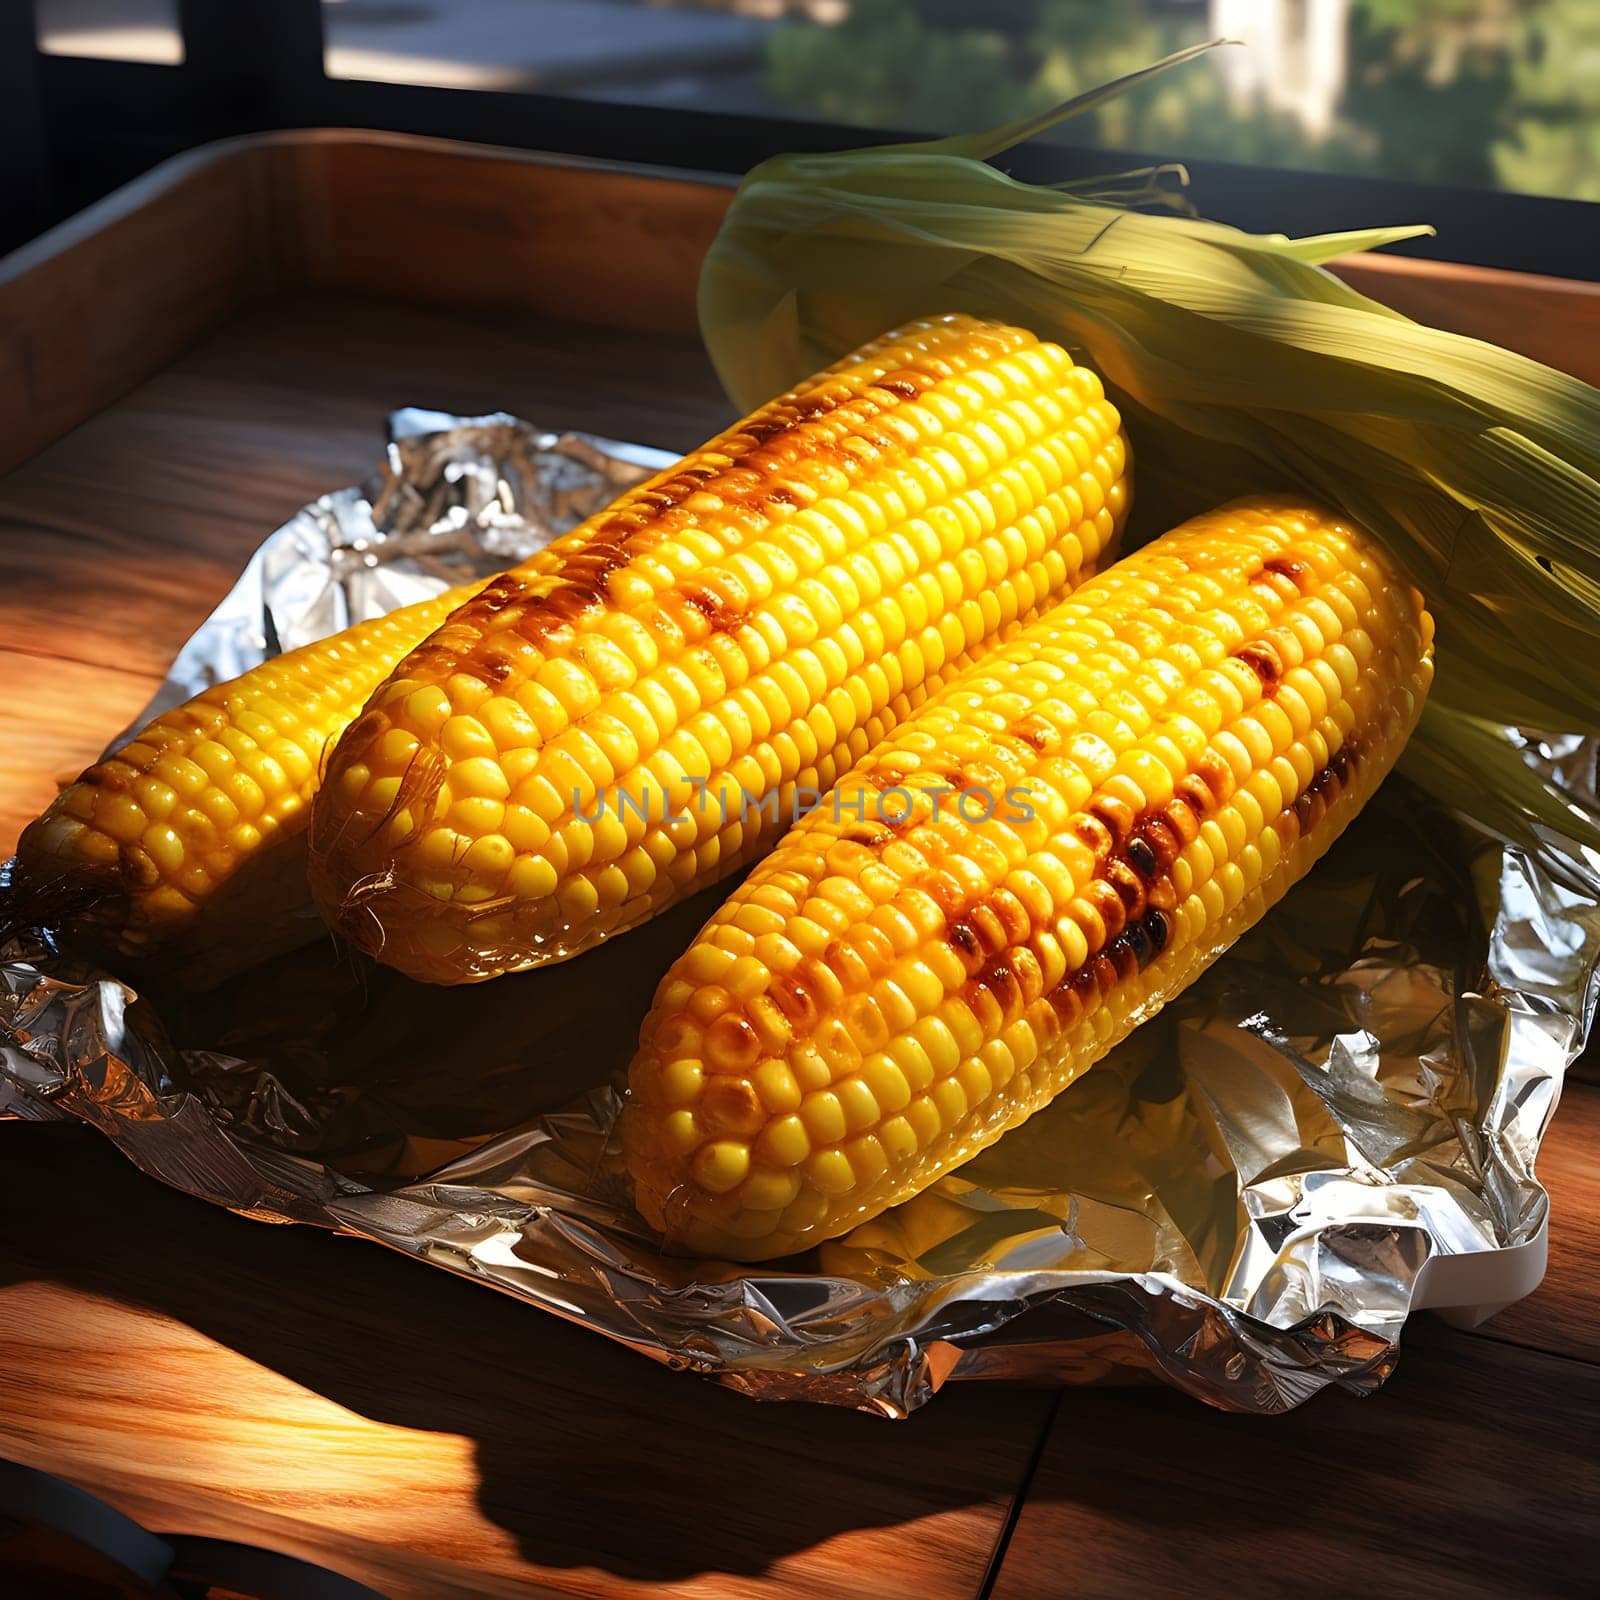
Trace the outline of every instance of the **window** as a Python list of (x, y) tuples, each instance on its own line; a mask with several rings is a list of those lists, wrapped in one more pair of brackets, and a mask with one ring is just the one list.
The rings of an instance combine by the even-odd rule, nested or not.
[(326, 65), (329, 76), (446, 87), (564, 93), (645, 103), (704, 100), (717, 109), (766, 110), (761, 84), (763, 59), (779, 7), (750, 0), (743, 4), (656, 5), (620, 0), (325, 0)]
[(32, 0), (39, 53), (0, 49), (0, 113), (13, 152), (41, 141), (50, 153), (41, 211), (11, 217), (11, 233), (79, 206), (177, 149), (282, 126), (365, 127), (738, 175), (770, 154), (990, 126), (1049, 106), (1184, 47), (1223, 35), (1240, 39), (1062, 126), (1005, 159), (1020, 175), (1042, 182), (1173, 159), (1189, 164), (1204, 214), (1251, 230), (1307, 233), (1423, 219), (1440, 234), (1397, 247), (1405, 253), (1588, 279), (1600, 278), (1595, 203), (1600, 191), (1600, 0), (250, 0)]
[(1593, 0), (514, 0), (325, 0), (326, 69), (333, 78), (539, 93), (933, 133), (986, 125), (1050, 104), (1179, 47), (1221, 35), (1241, 40), (1061, 130), (1054, 138), (1156, 156), (1214, 160), (1572, 198), (1600, 200), (1600, 5)]
[(35, 0), (36, 33), (40, 50), (51, 55), (176, 65), (184, 59), (177, 0)]

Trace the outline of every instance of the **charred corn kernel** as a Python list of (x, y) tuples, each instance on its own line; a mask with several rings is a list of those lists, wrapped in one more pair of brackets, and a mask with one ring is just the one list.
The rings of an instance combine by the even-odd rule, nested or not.
[[(88, 769), (24, 832), (18, 846), (20, 904), (36, 893), (125, 956), (142, 957), (169, 950), (194, 981), (216, 981), (229, 970), (307, 936), (316, 926), (312, 918), (284, 916), (269, 930), (260, 904), (238, 903), (212, 914), (212, 899), (225, 883), (303, 832), (325, 752), (400, 658), (426, 637), (481, 586), (472, 584), (278, 656), (156, 718), (123, 748)], [(420, 690), (412, 727), (386, 729), (379, 740), (385, 762), (400, 769), (417, 755), (420, 728), (438, 724), (438, 689)], [(360, 789), (386, 812), (404, 792), (399, 770), (363, 774)], [(290, 899), (301, 876), (298, 860), (274, 872), (275, 905)]]
[[(783, 1255), (837, 1234), (926, 1187), (1038, 1109), (1189, 981), (1311, 867), (1389, 770), (1416, 721), (1432, 675), (1431, 621), (1418, 594), (1387, 570), (1365, 536), (1329, 514), (1289, 502), (1245, 501), (1197, 519), (1104, 572), (927, 702), (840, 780), (833, 802), (799, 822), (722, 906), (663, 980), (632, 1069), (621, 1134), (641, 1213), (677, 1248), (747, 1260)], [(686, 1150), (671, 1129), (683, 1106), (677, 1066), (658, 1041), (689, 1058), (746, 1035), (748, 1009), (770, 996), (789, 1032), (749, 1046), (758, 1080), (789, 1070), (806, 1092), (797, 1112), (767, 1104), (748, 1134), (717, 1134), (714, 1184), (699, 1177), (707, 1130)], [(998, 810), (948, 808), (937, 826), (862, 828), (889, 787), (927, 787), (1020, 789), (1054, 824), (1027, 849), (1024, 823)], [(731, 932), (758, 927), (806, 952), (792, 970), (753, 981), (746, 963), (739, 993), (707, 1029), (697, 1017), (698, 973)], [(1290, 677), (1316, 686), (1304, 719), (1279, 700)], [(896, 884), (889, 898), (861, 894), (859, 884), (886, 873)], [(908, 944), (883, 932), (903, 919), (918, 935)], [(743, 1140), (750, 1160), (743, 1169), (727, 1146)]]
[[(1101, 561), (1126, 503), (1126, 442), (1098, 381), (1058, 348), (1017, 329), (966, 317), (944, 317), (889, 334), (761, 410), (497, 581), (398, 666), (336, 749), (312, 820), (310, 870), (319, 905), (353, 941), (418, 979), (460, 983), (571, 956), (756, 859), (794, 819), (802, 790), (814, 795), (948, 681), (1054, 602)], [(505, 801), (519, 818), (484, 827), (508, 840), (515, 854), (454, 852), (444, 870), (428, 840), (441, 827), (470, 832), (462, 799)], [(839, 909), (849, 918), (894, 895), (894, 873), (855, 876)], [(382, 820), (401, 771), (412, 828), (403, 838)], [(427, 900), (410, 892), (413, 881), (445, 875), (455, 891)], [(530, 857), (550, 861), (558, 883), (531, 894)], [(529, 813), (566, 842), (563, 861), (519, 815)], [(449, 797), (448, 815), (429, 813), (435, 794)], [(494, 901), (492, 920), (471, 909), (479, 899)]]

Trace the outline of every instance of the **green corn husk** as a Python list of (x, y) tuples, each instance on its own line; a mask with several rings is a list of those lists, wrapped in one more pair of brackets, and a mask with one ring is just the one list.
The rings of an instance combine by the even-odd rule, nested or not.
[(701, 272), (699, 307), (704, 339), (731, 398), (745, 411), (897, 322), (954, 309), (1014, 321), (1063, 344), (1099, 370), (1126, 420), (1137, 463), (1136, 539), (1247, 491), (1286, 488), (1330, 502), (1378, 535), (1427, 596), (1438, 626), (1436, 687), (1406, 760), (1415, 780), (1499, 834), (1536, 849), (1552, 832), (1600, 849), (1600, 826), (1534, 774), (1507, 728), (1595, 733), (1600, 723), (1600, 390), (1496, 346), (1420, 325), (1352, 290), (1321, 267), (1329, 259), (1431, 230), (1412, 226), (1300, 239), (1253, 235), (1188, 216), (1144, 214), (1128, 206), (1170, 197), (1163, 169), (1056, 188), (1023, 184), (985, 162), (1040, 130), (1199, 52), (1192, 49), (1042, 116), (985, 134), (834, 154), (778, 157), (755, 168), (742, 185)]

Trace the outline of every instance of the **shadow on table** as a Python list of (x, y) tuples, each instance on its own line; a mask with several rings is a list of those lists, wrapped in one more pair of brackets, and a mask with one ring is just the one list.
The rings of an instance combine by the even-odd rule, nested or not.
[[(1041, 1393), (976, 1386), (960, 1387), (901, 1425), (817, 1406), (757, 1404), (690, 1375), (674, 1374), (599, 1337), (442, 1273), (423, 1273), (400, 1256), (308, 1229), (256, 1225), (143, 1178), (110, 1146), (79, 1125), (18, 1125), (0, 1128), (0, 1281), (43, 1280), (157, 1311), (363, 1416), (395, 1426), (463, 1435), (475, 1443), (480, 1511), (513, 1536), (526, 1560), (549, 1567), (593, 1566), (625, 1578), (668, 1581), (716, 1570), (752, 1575), (850, 1529), (896, 1525), (980, 1503), (1006, 1504), (1020, 1481), (1047, 1404)], [(987, 1552), (971, 1550), (975, 1582)]]
[[(524, 1560), (547, 1568), (592, 1567), (628, 1580), (675, 1581), (714, 1571), (753, 1576), (836, 1535), (1008, 1500), (1049, 1405), (1044, 1392), (957, 1384), (903, 1425), (805, 1405), (764, 1406), (655, 1365), (598, 1337), (441, 1273), (421, 1274), (401, 1257), (311, 1230), (257, 1226), (142, 1178), (109, 1146), (78, 1125), (17, 1125), (0, 1130), (0, 1280), (41, 1279), (159, 1312), (357, 1413), (386, 1424), (465, 1436), (475, 1444), (480, 1512), (513, 1537)], [(1165, 1389), (1063, 1392), (994, 1594), (1000, 1600), (1060, 1592), (1105, 1593), (1111, 1562), (1131, 1590), (1278, 1594), (1286, 1572), (1325, 1568), (1353, 1590), (1407, 1585), (1457, 1595), (1585, 1593), (1600, 1484), (1590, 1442), (1600, 1411), (1600, 1368), (1419, 1321), (1395, 1379), (1370, 1401), (1329, 1394), (1283, 1418), (1229, 1417)], [(918, 1544), (901, 1553), (938, 1589), (939, 1553)]]
[[(992, 1594), (994, 1600), (1036, 1600), (1047, 1580), (1051, 1594), (1227, 1595), (1234, 1600), (1299, 1593), (1410, 1594), (1496, 1600), (1508, 1596), (1593, 1596), (1600, 1535), (1600, 1470), (1593, 1444), (1600, 1431), (1600, 1366), (1501, 1343), (1491, 1331), (1465, 1334), (1424, 1315), (1406, 1330), (1406, 1349), (1394, 1378), (1369, 1399), (1326, 1393), (1284, 1416), (1225, 1416), (1172, 1391), (1080, 1390), (1063, 1394)], [(1128, 1530), (1144, 1527), (1151, 1536), (1132, 1541)]]

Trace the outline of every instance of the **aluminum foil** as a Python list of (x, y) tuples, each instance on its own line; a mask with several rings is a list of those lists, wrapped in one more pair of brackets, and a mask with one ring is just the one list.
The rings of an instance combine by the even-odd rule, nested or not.
[[(1312, 876), (1205, 976), (1043, 1112), (924, 1194), (804, 1257), (756, 1268), (663, 1256), (631, 1210), (612, 1136), (626, 1062), (658, 974), (709, 912), (718, 890), (566, 965), (460, 990), (435, 990), (333, 954), (326, 940), (257, 966), (207, 996), (145, 989), (83, 964), (50, 928), (0, 947), (0, 1115), (83, 1119), (165, 1182), (254, 1217), (335, 1227), (508, 1292), (664, 1362), (763, 1398), (802, 1398), (904, 1416), (953, 1378), (1113, 1381), (1151, 1373), (1224, 1408), (1281, 1412), (1330, 1384), (1365, 1393), (1392, 1371), (1405, 1318), (1423, 1305), (1472, 1321), (1532, 1288), (1542, 1271), (1547, 1203), (1533, 1160), (1595, 1006), (1600, 945), (1600, 862), (1571, 841), (1550, 837), (1537, 857), (1505, 847), (1394, 777)], [(401, 412), (380, 475), (308, 506), (261, 547), (233, 592), (182, 651), (156, 703), (162, 707), (279, 649), (516, 559), (668, 457), (492, 418)], [(1526, 760), (1580, 812), (1596, 816), (1597, 741), (1506, 731)]]

